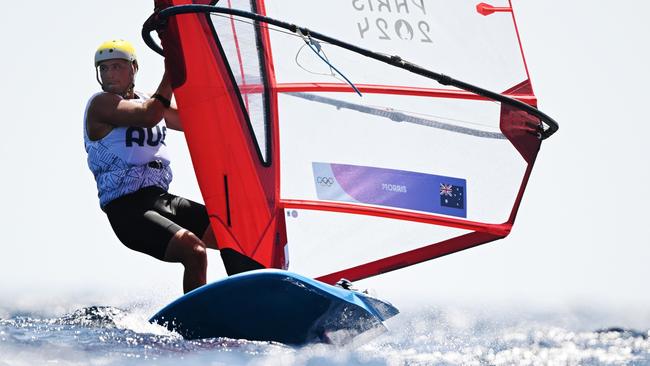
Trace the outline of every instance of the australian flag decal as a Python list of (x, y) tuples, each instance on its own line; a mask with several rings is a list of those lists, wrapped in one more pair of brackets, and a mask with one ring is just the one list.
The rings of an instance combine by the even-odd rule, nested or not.
[(455, 208), (460, 209), (464, 209), (464, 187), (448, 184), (440, 183), (440, 205), (443, 207)]

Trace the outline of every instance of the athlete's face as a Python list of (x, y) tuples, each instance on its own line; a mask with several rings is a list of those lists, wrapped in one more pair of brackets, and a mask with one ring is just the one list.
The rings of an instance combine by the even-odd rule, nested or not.
[(136, 65), (124, 59), (114, 59), (101, 62), (98, 67), (100, 76), (102, 83), (102, 87), (104, 91), (121, 95), (127, 91), (133, 83), (136, 70)]

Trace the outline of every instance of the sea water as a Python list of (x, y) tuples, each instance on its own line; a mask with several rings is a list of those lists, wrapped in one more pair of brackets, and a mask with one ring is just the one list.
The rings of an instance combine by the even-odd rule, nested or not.
[(26, 303), (5, 298), (0, 305), (0, 365), (290, 365), (509, 365), (650, 365), (650, 345), (648, 325), (644, 319), (630, 326), (630, 315), (578, 307), (545, 311), (516, 305), (468, 307), (454, 304), (418, 304), (402, 309), (402, 313), (387, 322), (388, 331), (378, 334), (364, 335), (347, 345), (314, 344), (296, 348), (276, 343), (217, 338), (189, 341), (159, 326), (150, 324), (147, 320), (160, 306), (152, 293), (150, 303), (140, 298), (136, 303), (130, 298), (105, 300), (106, 304), (86, 303), (85, 299), (55, 298)]

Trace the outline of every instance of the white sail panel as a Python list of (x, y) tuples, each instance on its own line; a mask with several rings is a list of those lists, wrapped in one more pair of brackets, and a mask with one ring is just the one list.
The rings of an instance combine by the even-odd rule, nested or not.
[[(323, 97), (327, 102), (307, 99), (283, 92), (278, 98), (281, 125), (282, 197), (317, 201), (319, 182), (314, 174), (313, 163), (334, 163), (456, 178), (466, 180), (467, 211), (466, 220), (490, 223), (501, 223), (507, 221), (527, 165), (510, 142), (501, 135), (496, 125), (499, 119), (499, 105), (491, 102), (392, 95), (365, 94), (362, 99), (353, 93), (312, 93), (308, 95)], [(420, 113), (399, 112), (405, 116), (418, 116), (412, 122), (392, 120), (390, 112), (415, 110)], [(440, 186), (435, 184), (430, 187), (433, 196), (440, 195)], [(466, 119), (479, 120), (485, 124), (461, 123)], [(349, 104), (348, 108), (335, 105), (334, 100)], [(355, 105), (369, 108), (363, 112), (353, 109)], [(441, 114), (457, 118), (453, 119), (437, 117)], [(373, 179), (370, 172), (366, 179)], [(364, 183), (359, 179), (358, 187)]]
[(419, 248), (425, 245), (442, 241), (468, 233), (469, 230), (451, 228), (405, 221), (400, 221), (357, 215), (304, 210), (287, 210), (287, 228), (289, 235), (289, 269), (305, 275), (316, 277), (340, 270)]
[[(494, 91), (504, 91), (528, 79), (511, 12), (495, 13), (485, 17), (476, 10), (478, 0), (335, 0), (327, 1), (305, 0), (292, 2), (290, 6), (284, 0), (265, 1), (267, 16), (306, 26), (310, 29), (365, 48), (390, 55), (396, 55), (425, 68), (439, 72)], [(356, 83), (367, 83), (371, 84), (450, 88), (397, 69), (387, 74), (379, 63), (367, 61), (360, 65), (357, 57), (344, 50), (325, 46), (326, 52), (330, 60)], [(278, 83), (332, 82), (327, 76), (310, 74), (295, 66), (295, 58), (302, 44), (294, 42), (283, 33), (271, 32), (271, 42), (275, 63), (275, 70)], [(509, 6), (509, 1), (497, 0), (490, 3), (495, 6)]]

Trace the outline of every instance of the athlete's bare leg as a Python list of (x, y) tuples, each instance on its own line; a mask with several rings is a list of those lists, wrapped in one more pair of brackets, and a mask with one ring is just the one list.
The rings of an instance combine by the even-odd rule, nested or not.
[(186, 293), (205, 284), (206, 282), (207, 263), (206, 246), (198, 237), (188, 230), (181, 229), (169, 241), (165, 254), (164, 260), (170, 262), (178, 262), (182, 263), (184, 267), (183, 288)]
[(220, 250), (220, 255), (224, 264), (224, 268), (229, 276), (241, 272), (265, 268), (263, 266), (252, 259), (230, 248), (219, 248), (217, 245), (216, 239), (211, 227), (210, 225), (206, 230), (203, 236), (203, 242), (208, 248)]
[(214, 249), (218, 250), (219, 249), (217, 245), (216, 238), (212, 229), (211, 225), (208, 225), (208, 227), (205, 231), (202, 237), (203, 242), (207, 248)]

